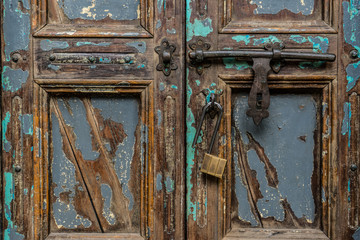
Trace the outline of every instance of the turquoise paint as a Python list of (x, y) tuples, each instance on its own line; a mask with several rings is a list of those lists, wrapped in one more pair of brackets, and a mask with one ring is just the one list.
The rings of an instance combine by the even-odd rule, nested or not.
[(6, 136), (7, 128), (11, 118), (11, 114), (8, 112), (6, 112), (6, 114), (2, 122), (2, 135), (3, 149), (7, 152), (9, 152), (11, 148), (11, 143), (7, 140)]
[(164, 4), (164, 0), (157, 0), (157, 5), (158, 11), (160, 14), (165, 7)]
[(141, 69), (145, 68), (145, 64), (141, 64), (137, 66), (137, 69)]
[(100, 63), (103, 63), (107, 64), (111, 63), (111, 59), (109, 58), (104, 58), (100, 57), (99, 60)]
[(28, 189), (26, 188), (24, 188), (24, 195), (27, 195), (28, 193)]
[(345, 102), (343, 107), (344, 109), (344, 117), (342, 122), (341, 133), (341, 134), (345, 136), (347, 133), (348, 135), (348, 145), (350, 148), (350, 143), (351, 131), (350, 127), (351, 115), (351, 103), (347, 102)]
[(280, 43), (281, 41), (280, 39), (272, 35), (269, 35), (268, 37), (256, 39), (253, 40), (253, 45), (255, 46), (264, 45), (266, 43), (278, 43), (276, 42)]
[(346, 69), (347, 76), (346, 77), (348, 83), (347, 84), (346, 88), (347, 92), (348, 92), (356, 86), (357, 82), (360, 78), (360, 61), (356, 62), (358, 63), (349, 64)]
[(243, 42), (247, 45), (249, 44), (251, 40), (254, 36), (246, 35), (240, 35), (232, 37), (232, 39), (239, 43), (239, 42)]
[(213, 32), (212, 24), (212, 20), (210, 18), (206, 18), (202, 19), (194, 18), (194, 22), (191, 22), (191, 16), (192, 12), (191, 3), (194, 0), (186, 0), (186, 35), (187, 41), (190, 41), (195, 36), (207, 37), (211, 32)]
[(49, 63), (48, 68), (54, 70), (54, 71), (58, 71), (60, 68), (61, 67), (56, 65), (50, 64)]
[(69, 44), (67, 42), (63, 41), (52, 41), (48, 39), (44, 40), (43, 39), (40, 43), (40, 48), (44, 51), (49, 51), (55, 49), (65, 49), (69, 47)]
[(291, 35), (289, 39), (295, 42), (300, 44), (308, 42), (307, 41), (307, 40), (304, 36), (298, 35)]
[(166, 192), (169, 193), (170, 193), (174, 191), (174, 182), (170, 177), (166, 177), (165, 184)]
[(156, 189), (157, 191), (161, 191), (162, 189), (162, 174), (160, 173), (158, 173), (156, 179)]
[(172, 34), (176, 34), (176, 29), (172, 28), (173, 29), (167, 29), (167, 33)]
[(14, 92), (18, 91), (27, 80), (29, 75), (29, 71), (24, 71), (21, 69), (13, 69), (7, 66), (4, 66), (2, 76), (2, 86), (4, 91), (9, 91)]
[(176, 85), (172, 85), (171, 88), (175, 89), (179, 89), (178, 88)]
[(224, 64), (226, 69), (230, 69), (243, 70), (250, 68), (252, 68), (251, 67), (247, 61), (237, 61), (236, 58), (230, 57), (228, 58), (223, 58), (223, 64)]
[(31, 114), (26, 114), (19, 116), (19, 118), (20, 122), (21, 120), (22, 126), (22, 130), (25, 135), (33, 135), (33, 115)]
[(89, 45), (98, 46), (102, 46), (106, 47), (111, 45), (111, 43), (105, 42), (100, 43), (88, 42), (78, 42), (77, 41), (76, 46), (80, 47), (81, 46)]
[(9, 172), (5, 172), (4, 175), (5, 184), (4, 199), (4, 208), (5, 218), (7, 222), (7, 226), (4, 232), (4, 240), (20, 240), (24, 239), (24, 235), (21, 234), (17, 232), (17, 226), (13, 223), (12, 219), (11, 204), (14, 199), (14, 192), (15, 188), (13, 180), (13, 174)]
[[(23, 50), (27, 51), (29, 48), (30, 24), (30, 14), (27, 12), (22, 12), (22, 8), (19, 8), (20, 5), (18, 0), (3, 0), (3, 21), (4, 45), (4, 50), (6, 61), (10, 61), (11, 57), (11, 53), (19, 50)], [(27, 9), (29, 9), (29, 4), (28, 0), (22, 0), (23, 6)]]
[(195, 80), (197, 86), (200, 86), (201, 83), (200, 80)]
[(351, 193), (351, 181), (349, 178), (348, 183), (348, 194), (349, 192), (348, 197), (348, 202), (351, 202), (350, 191)]
[[(192, 146), (192, 142), (195, 136), (196, 130), (194, 126), (195, 124), (194, 114), (192, 112), (190, 107), (190, 103), (192, 92), (189, 81), (189, 70), (187, 67), (186, 82), (187, 80), (186, 109), (186, 127), (187, 125), (186, 134), (186, 160), (187, 164), (186, 169), (186, 186), (187, 190), (186, 194), (187, 212), (187, 218), (192, 214), (193, 216), (193, 220), (196, 221), (196, 203), (191, 202), (191, 198), (193, 185), (191, 182), (192, 170), (194, 168), (194, 164), (195, 150)], [(186, 1), (189, 2), (189, 0)]]

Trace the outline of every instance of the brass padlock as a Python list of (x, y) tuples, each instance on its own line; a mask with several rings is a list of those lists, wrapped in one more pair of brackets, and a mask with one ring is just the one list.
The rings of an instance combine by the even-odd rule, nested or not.
[(201, 172), (220, 178), (222, 178), (223, 173), (226, 165), (227, 160), (222, 158), (217, 157), (210, 154), (206, 153), (204, 157), (203, 164), (202, 162)]
[(214, 117), (218, 114), (218, 119), (214, 130), (210, 145), (208, 152), (205, 154), (201, 169), (200, 171), (207, 174), (220, 178), (222, 178), (223, 173), (226, 165), (227, 160), (210, 154), (211, 153), (215, 140), (220, 124), (223, 113), (223, 109), (219, 103), (215, 102), (215, 96), (212, 92), (210, 99), (210, 102), (204, 106), (200, 122), (193, 142), (192, 147), (195, 147), (195, 145), (199, 136), (203, 122), (205, 118), (206, 113), (211, 112), (210, 116)]

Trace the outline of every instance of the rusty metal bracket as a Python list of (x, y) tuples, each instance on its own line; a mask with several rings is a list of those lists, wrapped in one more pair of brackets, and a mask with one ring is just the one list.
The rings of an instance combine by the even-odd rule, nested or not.
[(207, 62), (204, 62), (204, 58), (201, 56), (203, 56), (201, 53), (210, 49), (211, 47), (212, 46), (208, 43), (202, 38), (198, 38), (191, 42), (190, 42), (189, 46), (193, 51), (194, 52), (198, 53), (195, 58), (191, 58), (190, 61), (190, 66), (196, 68), (197, 73), (200, 75), (203, 73), (203, 69), (211, 66), (211, 64)]
[(174, 61), (173, 58), (173, 53), (174, 53), (176, 49), (175, 45), (171, 44), (165, 39), (163, 39), (160, 46), (155, 47), (155, 51), (159, 56), (159, 64), (155, 68), (159, 71), (163, 71), (163, 72), (165, 76), (169, 76), (170, 75), (172, 70), (176, 70), (178, 67)]

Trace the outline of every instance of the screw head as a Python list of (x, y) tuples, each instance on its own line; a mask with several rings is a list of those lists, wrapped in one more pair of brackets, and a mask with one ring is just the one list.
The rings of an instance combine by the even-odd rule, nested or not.
[(49, 56), (49, 60), (52, 61), (54, 61), (56, 59), (55, 54), (54, 56), (53, 54)]
[(16, 173), (17, 171), (17, 173), (21, 171), (21, 167), (19, 166), (15, 166), (14, 169)]
[(96, 58), (95, 60), (95, 57), (91, 56), (90, 58), (89, 56), (89, 60), (91, 63), (95, 62)]
[(131, 59), (129, 56), (126, 56), (125, 58), (125, 62), (128, 63), (130, 63)]
[(351, 172), (352, 171), (356, 171), (358, 167), (357, 166), (356, 164), (351, 164), (350, 167)]
[(17, 53), (15, 53), (12, 57), (12, 61), (16, 63), (18, 62), (21, 56)]
[(358, 51), (354, 49), (355, 50), (350, 51), (350, 57), (353, 59), (359, 58), (358, 57), (359, 52)]

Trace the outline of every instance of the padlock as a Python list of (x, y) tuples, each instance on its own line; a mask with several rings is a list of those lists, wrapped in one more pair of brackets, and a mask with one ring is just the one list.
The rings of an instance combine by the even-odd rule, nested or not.
[(220, 124), (223, 113), (223, 109), (221, 105), (215, 101), (215, 97), (213, 93), (212, 93), (210, 98), (210, 102), (204, 106), (200, 122), (196, 132), (192, 147), (195, 147), (198, 138), (201, 130), (201, 127), (205, 118), (206, 113), (211, 111), (212, 113), (211, 115), (215, 117), (216, 113), (218, 116), (217, 122), (216, 124), (210, 144), (209, 148), (208, 153), (205, 154), (201, 169), (199, 170), (202, 172), (219, 178), (223, 178), (222, 177), (226, 164), (227, 160), (210, 154), (211, 153), (215, 140)]

